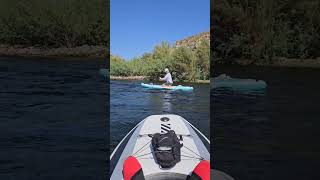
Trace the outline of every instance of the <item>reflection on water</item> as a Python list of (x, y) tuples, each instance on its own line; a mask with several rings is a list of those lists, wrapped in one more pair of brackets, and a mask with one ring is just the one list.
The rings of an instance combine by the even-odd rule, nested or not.
[(195, 88), (193, 92), (183, 91), (153, 90), (144, 88), (140, 85), (141, 81), (111, 81), (110, 107), (111, 115), (111, 147), (113, 148), (131, 129), (135, 125), (147, 116), (155, 114), (178, 114), (197, 126), (208, 138), (209, 136), (210, 129), (209, 126), (210, 111), (209, 98), (209, 84), (191, 84)]
[[(146, 100), (147, 99), (149, 99), (149, 105), (152, 106), (157, 109), (162, 113), (171, 113), (182, 108), (187, 105), (185, 103), (193, 103), (193, 98), (197, 95), (192, 92), (182, 91), (178, 91), (158, 90), (152, 90), (148, 89), (150, 90), (144, 90)], [(184, 103), (184, 104), (179, 104), (179, 100), (182, 103)], [(179, 107), (174, 107), (177, 106)]]
[(169, 113), (172, 112), (172, 108), (171, 99), (172, 97), (170, 92), (168, 93), (163, 93), (159, 96), (163, 96), (160, 98), (162, 101), (162, 108), (163, 112)]

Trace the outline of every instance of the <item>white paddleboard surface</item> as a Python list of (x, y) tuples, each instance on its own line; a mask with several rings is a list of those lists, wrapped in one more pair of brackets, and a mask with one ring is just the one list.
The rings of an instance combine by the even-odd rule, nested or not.
[[(201, 161), (201, 157), (206, 160), (210, 161), (210, 155), (208, 150), (203, 143), (196, 133), (186, 120), (181, 117), (177, 115), (152, 115), (143, 120), (137, 127), (127, 143), (117, 163), (111, 176), (111, 180), (123, 179), (122, 174), (122, 169), (124, 160), (128, 157), (132, 155), (137, 158), (141, 165), (146, 178), (150, 177), (156, 174), (162, 174), (166, 173), (189, 175), (200, 161)], [(176, 164), (173, 168), (167, 169), (161, 169), (154, 159), (152, 151), (151, 138), (149, 135), (157, 133), (165, 133), (170, 130), (174, 130), (183, 145), (181, 149), (181, 161)]]

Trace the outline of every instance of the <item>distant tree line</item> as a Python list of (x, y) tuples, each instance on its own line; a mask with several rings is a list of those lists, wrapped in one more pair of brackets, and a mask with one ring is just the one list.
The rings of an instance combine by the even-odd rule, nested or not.
[(72, 47), (84, 45), (98, 45), (109, 46), (109, 2), (105, 0), (22, 0), (2, 0), (0, 3), (0, 44), (33, 46), (48, 47)]
[(156, 46), (151, 53), (146, 53), (139, 57), (134, 58), (128, 62), (122, 58), (118, 56), (111, 56), (110, 63), (110, 75), (117, 76), (145, 76), (152, 80), (158, 80), (158, 78), (164, 74), (164, 70), (167, 66), (169, 68), (172, 74), (175, 81), (189, 81), (204, 80), (208, 80), (210, 76), (210, 48), (209, 41), (204, 40), (200, 42), (198, 47), (192, 50), (189, 48), (184, 46), (176, 47), (164, 42)]
[(224, 63), (231, 63), (236, 59), (250, 59), (254, 63), (271, 63), (278, 57), (293, 58), (300, 59), (320, 57), (320, 0), (307, 0), (303, 1), (293, 0), (218, 0), (213, 2), (211, 15), (212, 21), (212, 31), (213, 40), (211, 48), (213, 59)]

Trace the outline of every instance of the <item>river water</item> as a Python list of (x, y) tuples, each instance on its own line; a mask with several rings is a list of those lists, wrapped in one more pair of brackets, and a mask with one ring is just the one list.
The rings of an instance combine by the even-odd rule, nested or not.
[(213, 130), (211, 136), (213, 143), (213, 163), (215, 168), (223, 171), (237, 179), (255, 180), (259, 179), (320, 179), (320, 175), (318, 172), (318, 163), (320, 159), (320, 146), (317, 138), (320, 134), (319, 107), (320, 103), (320, 85), (317, 79), (320, 75), (320, 71), (316, 69), (307, 69), (285, 68), (229, 67), (222, 66), (215, 68), (215, 76), (224, 73), (232, 77), (260, 79), (267, 81), (268, 87), (265, 91), (247, 92), (242, 92), (225, 89), (216, 89), (211, 92), (211, 103), (212, 107), (211, 126)]
[(187, 84), (194, 87), (193, 92), (181, 91), (153, 90), (147, 89), (141, 86), (141, 81), (111, 81), (110, 86), (110, 116), (111, 150), (115, 148), (115, 147), (128, 132), (139, 122), (150, 115), (159, 114), (176, 114), (182, 116), (194, 125), (208, 137), (210, 134), (210, 129), (209, 125), (210, 121), (210, 89), (209, 84)]
[[(197, 127), (208, 137), (211, 131), (212, 156), (214, 168), (221, 170), (237, 179), (263, 179), (320, 179), (318, 171), (320, 145), (317, 138), (320, 134), (319, 108), (320, 96), (320, 86), (317, 79), (320, 75), (320, 71), (315, 69), (228, 67), (216, 67), (215, 75), (225, 73), (233, 77), (261, 79), (267, 81), (268, 87), (265, 91), (246, 92), (234, 91), (226, 89), (216, 89), (209, 92), (209, 84), (190, 84), (196, 88), (193, 92), (180, 92), (149, 90), (142, 88), (139, 81), (111, 81), (110, 96), (110, 121), (111, 149), (115, 147), (130, 129), (145, 117), (154, 114), (172, 113), (181, 115)], [(0, 58), (0, 179), (86, 179), (106, 179), (109, 134), (108, 129), (109, 93), (108, 82), (97, 72), (105, 65), (102, 60), (67, 59), (63, 60), (48, 59)], [(210, 121), (210, 103), (212, 108)]]
[(100, 68), (104, 66), (104, 60), (86, 59), (52, 59), (0, 58), (0, 65), (0, 179), (15, 180), (25, 179), (29, 180), (56, 179), (106, 179), (108, 138), (107, 124), (108, 120), (108, 99), (109, 95), (106, 81), (98, 72)]

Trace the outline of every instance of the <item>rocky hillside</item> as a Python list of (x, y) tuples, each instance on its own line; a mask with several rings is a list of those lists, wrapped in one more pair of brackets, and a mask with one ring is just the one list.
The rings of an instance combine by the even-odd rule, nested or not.
[(198, 48), (197, 47), (200, 43), (203, 40), (208, 41), (210, 44), (210, 32), (203, 32), (201, 33), (200, 33), (196, 35), (189, 37), (186, 38), (181, 40), (176, 41), (175, 46), (178, 47), (182, 46), (189, 47), (192, 49)]

